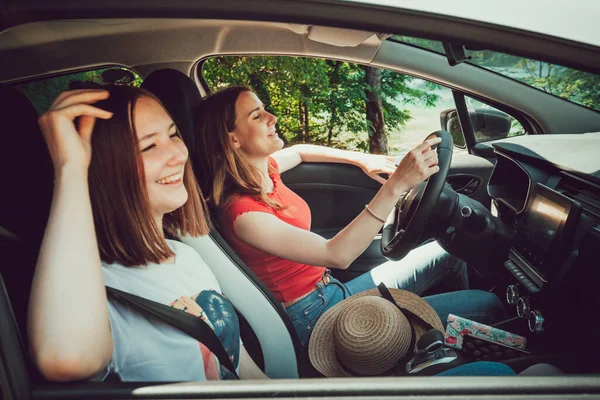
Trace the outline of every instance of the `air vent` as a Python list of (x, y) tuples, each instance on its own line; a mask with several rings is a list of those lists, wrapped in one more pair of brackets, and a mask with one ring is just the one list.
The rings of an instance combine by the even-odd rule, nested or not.
[(569, 173), (563, 172), (561, 174), (561, 179), (557, 187), (557, 191), (570, 198), (579, 202), (585, 211), (600, 218), (600, 186), (585, 180)]

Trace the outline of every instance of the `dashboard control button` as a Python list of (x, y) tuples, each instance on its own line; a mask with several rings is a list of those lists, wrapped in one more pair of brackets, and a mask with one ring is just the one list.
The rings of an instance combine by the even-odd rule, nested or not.
[(519, 297), (519, 285), (517, 284), (512, 284), (514, 285), (510, 285), (507, 287), (506, 296), (506, 300), (509, 305), (516, 305), (518, 301)]
[(530, 310), (530, 302), (528, 297), (521, 297), (518, 299), (517, 306), (517, 315), (522, 318), (524, 319), (528, 319)]
[(514, 272), (518, 270), (518, 268), (515, 264), (515, 263), (509, 260), (504, 263), (504, 264), (507, 269), (512, 272)]
[(534, 310), (529, 313), (528, 323), (529, 329), (532, 333), (540, 333), (544, 331), (543, 325), (545, 321), (540, 311), (536, 310)]

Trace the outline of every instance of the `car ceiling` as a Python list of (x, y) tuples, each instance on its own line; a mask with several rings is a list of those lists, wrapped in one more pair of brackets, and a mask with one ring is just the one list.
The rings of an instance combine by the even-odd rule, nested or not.
[[(241, 21), (178, 19), (108, 19), (104, 20), (69, 20), (40, 22), (14, 27), (0, 35), (0, 52), (13, 62), (1, 64), (0, 80), (7, 81), (97, 65), (110, 64), (120, 64), (132, 67), (174, 62), (189, 64), (187, 73), (197, 60), (212, 54), (290, 54), (320, 56), (351, 60), (355, 62), (368, 63), (373, 59), (381, 42), (376, 33), (282, 23)], [(321, 42), (327, 39), (331, 44)]]

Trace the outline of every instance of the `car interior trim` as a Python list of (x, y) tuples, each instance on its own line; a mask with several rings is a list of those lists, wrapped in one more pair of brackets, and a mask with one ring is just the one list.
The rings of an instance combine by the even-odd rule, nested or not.
[[(494, 151), (497, 156), (503, 157), (511, 162), (519, 168), (524, 172), (527, 178), (528, 183), (527, 194), (523, 202), (522, 207), (515, 207), (515, 205), (500, 196), (499, 198), (497, 193), (492, 193), (492, 186), (489, 182), (487, 188), (488, 195), (492, 198), (508, 207), (516, 213), (517, 215), (522, 213), (526, 206), (528, 199), (528, 195), (530, 192), (532, 184), (531, 176), (528, 171), (519, 164), (515, 159), (496, 149)], [(490, 178), (490, 183), (500, 163), (499, 160), (497, 160), (492, 171)]]
[[(90, 3), (74, 3), (67, 0), (57, 0), (49, 4), (31, 0), (22, 0), (15, 4), (8, 3), (3, 11), (0, 28), (5, 29), (34, 21), (54, 19), (77, 19), (93, 17), (114, 18), (149, 17), (156, 16), (178, 18), (219, 18), (268, 21), (273, 20), (299, 24), (329, 25), (346, 28), (378, 32), (403, 32), (407, 34), (441, 40), (447, 39), (461, 44), (488, 48), (533, 58), (541, 58), (567, 66), (594, 72), (600, 71), (600, 58), (592, 45), (530, 31), (456, 17), (378, 5), (351, 3), (332, 0), (304, 0), (310, 7), (284, 0), (255, 0), (249, 8), (244, 0), (232, 0), (215, 5), (208, 2), (192, 2), (181, 0), (172, 0), (167, 3), (157, 0), (147, 1), (143, 9), (115, 0), (105, 0), (102, 4)], [(434, 33), (429, 28), (433, 23), (437, 28)]]
[[(401, 377), (362, 378), (358, 381), (341, 378), (291, 380), (247, 381), (228, 382), (224, 385), (220, 382), (185, 383), (145, 385), (127, 383), (117, 384), (105, 384), (102, 395), (112, 398), (152, 398), (157, 399), (178, 397), (211, 399), (240, 398), (324, 398), (348, 396), (353, 398), (359, 392), (361, 398), (374, 398), (410, 396), (412, 398), (446, 398), (450, 395), (455, 396), (466, 396), (471, 399), (479, 395), (489, 399), (490, 395), (516, 399), (521, 395), (559, 395), (566, 396), (580, 394), (587, 396), (600, 395), (600, 383), (597, 376), (555, 376), (551, 377), (488, 377), (484, 380), (479, 377)], [(68, 399), (97, 397), (100, 389), (91, 384), (83, 385), (73, 384), (70, 390), (65, 390), (64, 386), (55, 388), (48, 386), (36, 389), (33, 393), (33, 399), (50, 398)], [(433, 379), (436, 385), (427, 385)]]

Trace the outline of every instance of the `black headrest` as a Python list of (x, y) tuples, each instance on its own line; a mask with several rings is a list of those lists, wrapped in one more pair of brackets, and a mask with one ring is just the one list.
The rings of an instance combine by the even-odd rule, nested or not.
[(178, 70), (172, 69), (161, 69), (153, 72), (144, 80), (142, 87), (157, 96), (169, 112), (173, 118), (190, 150), (197, 148), (195, 141), (195, 132), (194, 115), (197, 107), (201, 103), (202, 99), (197, 86), (191, 78)]
[(6, 84), (0, 84), (0, 169), (3, 175), (2, 182), (3, 189), (0, 195), (0, 226), (16, 235), (21, 239), (35, 245), (39, 244), (43, 235), (49, 212), (53, 187), (53, 168), (48, 149), (37, 123), (38, 117), (37, 112), (24, 94)]

